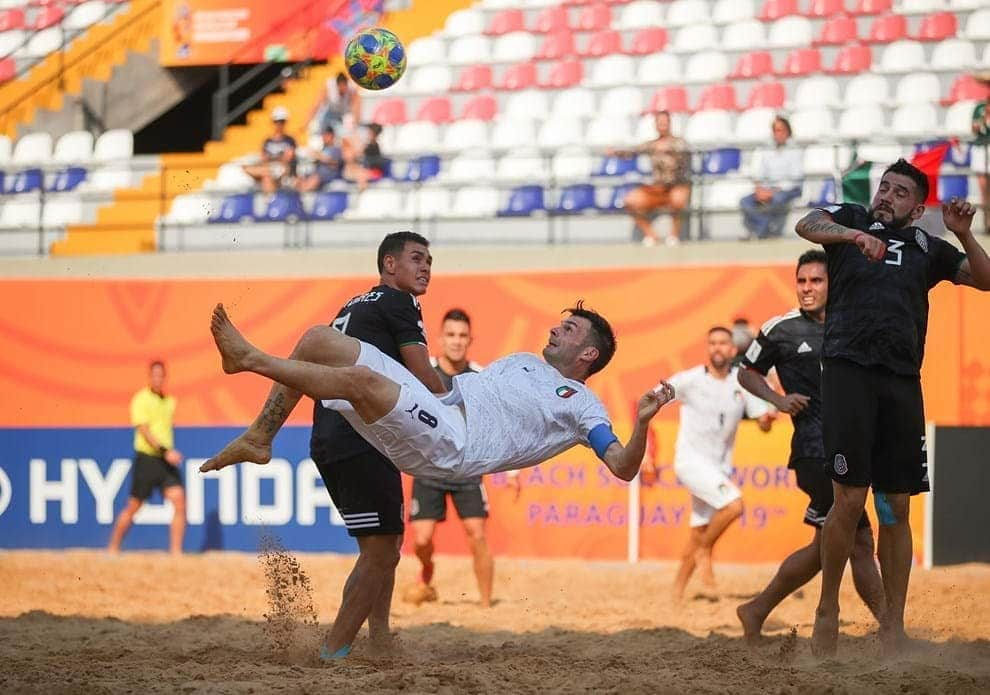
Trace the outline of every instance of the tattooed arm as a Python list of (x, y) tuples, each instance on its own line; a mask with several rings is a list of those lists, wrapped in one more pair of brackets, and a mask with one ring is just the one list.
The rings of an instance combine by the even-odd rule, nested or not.
[(848, 243), (855, 244), (863, 254), (873, 261), (880, 261), (886, 254), (886, 244), (880, 239), (864, 232), (844, 226), (835, 222), (827, 212), (820, 210), (813, 210), (796, 223), (795, 230), (798, 235), (810, 242), (825, 245), (840, 243)]

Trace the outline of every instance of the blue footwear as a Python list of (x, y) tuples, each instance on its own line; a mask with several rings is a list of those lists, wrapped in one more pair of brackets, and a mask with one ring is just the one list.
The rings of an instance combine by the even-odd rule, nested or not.
[(321, 661), (329, 661), (342, 659), (348, 655), (351, 651), (351, 645), (345, 645), (332, 654), (324, 643), (321, 648), (319, 657)]

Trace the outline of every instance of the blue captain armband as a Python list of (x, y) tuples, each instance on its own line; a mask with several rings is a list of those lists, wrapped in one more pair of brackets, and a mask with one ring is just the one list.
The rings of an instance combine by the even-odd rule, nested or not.
[(594, 427), (590, 432), (588, 436), (588, 440), (589, 444), (599, 458), (604, 461), (606, 451), (612, 443), (619, 441), (609, 424), (603, 423)]

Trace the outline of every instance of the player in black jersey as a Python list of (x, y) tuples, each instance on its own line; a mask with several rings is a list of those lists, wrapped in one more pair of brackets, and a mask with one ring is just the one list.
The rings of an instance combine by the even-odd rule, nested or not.
[[(341, 606), (321, 653), (325, 658), (345, 656), (362, 624), (368, 619), (370, 639), (379, 643), (389, 640), (389, 614), (404, 525), (403, 498), (400, 473), (391, 462), (356, 433), (341, 415), (315, 402), (310, 453), (351, 536), (356, 537), (360, 550), (358, 559), (345, 584)], [(311, 328), (303, 335), (292, 354), (293, 358), (319, 363), (326, 362), (328, 333), (338, 331), (371, 344), (403, 365), (436, 394), (446, 391), (429, 360), (418, 297), (425, 293), (430, 279), (432, 259), (426, 238), (412, 232), (399, 232), (387, 235), (378, 248), (379, 285), (347, 302), (330, 325)], [(258, 418), (249, 429), (209, 462), (206, 471), (243, 461), (266, 463), (271, 457), (271, 441), (301, 397), (300, 393), (275, 383)]]
[(975, 208), (964, 200), (953, 199), (942, 208), (943, 225), (956, 236), (965, 253), (913, 225), (924, 213), (929, 184), (924, 173), (901, 159), (885, 171), (869, 210), (846, 203), (812, 211), (796, 224), (796, 232), (808, 241), (824, 245), (828, 258), (829, 286), (824, 342), (822, 384), (824, 449), (834, 487), (835, 502), (826, 520), (822, 536), (822, 588), (812, 638), (812, 650), (819, 655), (835, 654), (838, 634), (838, 595), (844, 567), (852, 549), (856, 529), (871, 484), (880, 527), (878, 549), (886, 601), (879, 634), (885, 651), (894, 652), (905, 643), (903, 616), (912, 559), (912, 541), (908, 518), (910, 496), (929, 489), (925, 448), (925, 430), (920, 375), (928, 317), (928, 291), (942, 280), (990, 291), (990, 259), (970, 231)]
[[(821, 529), (833, 501), (832, 481), (826, 470), (823, 450), (820, 383), (821, 379), (821, 352), (824, 335), (825, 309), (828, 292), (827, 257), (821, 250), (811, 250), (802, 254), (797, 263), (796, 280), (799, 308), (767, 321), (744, 356), (738, 378), (741, 385), (756, 396), (771, 403), (781, 412), (791, 415), (794, 428), (791, 444), (789, 467), (795, 470), (798, 487), (811, 498), (803, 521), (815, 529), (812, 541), (786, 558), (770, 583), (759, 595), (738, 607), (737, 612), (748, 641), (753, 642), (759, 638), (764, 620), (782, 600), (812, 579), (821, 569)], [(879, 620), (884, 604), (883, 588), (874, 558), (874, 541), (868, 518), (863, 511), (856, 533), (851, 562), (856, 590), (873, 613)], [(773, 367), (786, 394), (781, 395), (771, 387), (765, 377)]]

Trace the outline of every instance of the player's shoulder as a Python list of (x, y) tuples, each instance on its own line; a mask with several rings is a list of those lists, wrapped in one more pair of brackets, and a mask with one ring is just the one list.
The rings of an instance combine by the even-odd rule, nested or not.
[(412, 307), (416, 312), (421, 312), (421, 306), (416, 296), (408, 292), (384, 285), (379, 285), (373, 290), (382, 292), (383, 297), (389, 306)]
[(857, 220), (865, 220), (868, 215), (866, 208), (859, 204), (855, 203), (834, 203), (836, 204), (823, 205), (815, 208), (830, 215), (834, 218), (840, 216)]
[(766, 321), (760, 329), (764, 336), (769, 337), (782, 333), (795, 322), (803, 320), (803, 316), (799, 309), (795, 308), (789, 311), (771, 318)]

